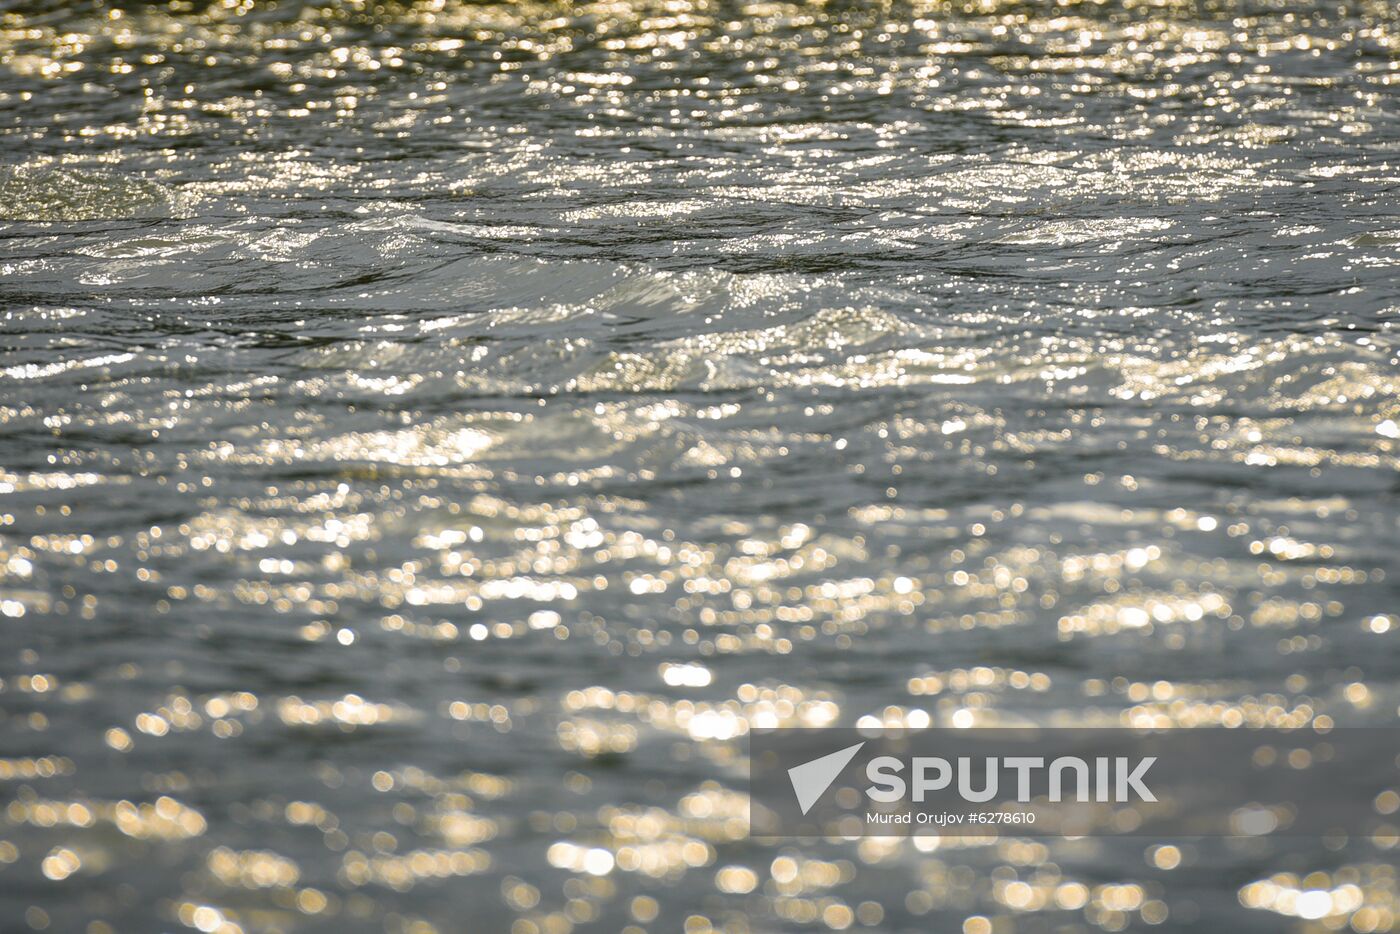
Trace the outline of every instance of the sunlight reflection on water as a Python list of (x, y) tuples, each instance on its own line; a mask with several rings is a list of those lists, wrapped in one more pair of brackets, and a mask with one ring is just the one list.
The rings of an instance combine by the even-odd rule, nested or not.
[(1388, 4), (628, 2), (21, 5), (0, 16), (0, 641), (1, 912), (35, 929), (253, 931), (959, 930), (972, 934), (1061, 929), (1277, 930), (1282, 922), (1385, 931), (1395, 922), (1395, 834), (1331, 843), (876, 838), (769, 846), (745, 838), (744, 736), (750, 726), (1076, 724), (1272, 726), (1391, 722), (1400, 699), (1396, 633), (1398, 390), (1396, 11)]

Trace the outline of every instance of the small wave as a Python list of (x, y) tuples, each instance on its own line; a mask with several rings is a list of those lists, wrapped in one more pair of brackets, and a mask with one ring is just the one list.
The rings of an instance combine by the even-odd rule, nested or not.
[(30, 166), (0, 168), (0, 219), (21, 221), (58, 222), (172, 217), (178, 213), (178, 198), (174, 191), (155, 182), (105, 172)]

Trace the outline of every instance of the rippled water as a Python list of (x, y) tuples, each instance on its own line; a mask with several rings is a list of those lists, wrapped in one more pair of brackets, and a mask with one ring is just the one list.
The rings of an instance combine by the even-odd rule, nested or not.
[(819, 3), (635, 0), (595, 3), (201, 3), (8, 4), (0, 17), (0, 788), (0, 910), (5, 930), (295, 932), (808, 931), (1261, 930), (1311, 924), (1384, 931), (1400, 911), (1393, 837), (1212, 847), (1185, 841), (833, 841), (765, 845), (743, 838), (746, 724), (961, 723), (1393, 723), (1398, 705), (1400, 389), (1400, 14), (1385, 2)]

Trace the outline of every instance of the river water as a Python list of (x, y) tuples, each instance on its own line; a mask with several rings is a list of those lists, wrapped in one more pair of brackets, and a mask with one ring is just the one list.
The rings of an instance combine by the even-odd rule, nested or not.
[(1394, 722), (1400, 697), (1400, 340), (1400, 16), (1389, 2), (765, 2), (634, 0), (588, 3), (5, 3), (0, 23), (0, 928), (65, 932), (335, 932), (808, 931), (1387, 930), (1400, 911), (1394, 836), (1212, 846), (1177, 840), (758, 841), (745, 838), (745, 731), (750, 723), (1291, 725)]

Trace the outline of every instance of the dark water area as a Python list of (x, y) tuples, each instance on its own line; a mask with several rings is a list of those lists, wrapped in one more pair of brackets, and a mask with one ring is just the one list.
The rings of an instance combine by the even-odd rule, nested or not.
[(944, 2), (230, 3), (0, 4), (0, 929), (111, 932), (950, 932), (1390, 930), (1400, 912), (1396, 827), (1345, 840), (841, 839), (764, 843), (746, 837), (746, 733), (751, 725), (1391, 726), (1400, 704), (1400, 15), (1392, 3)]

